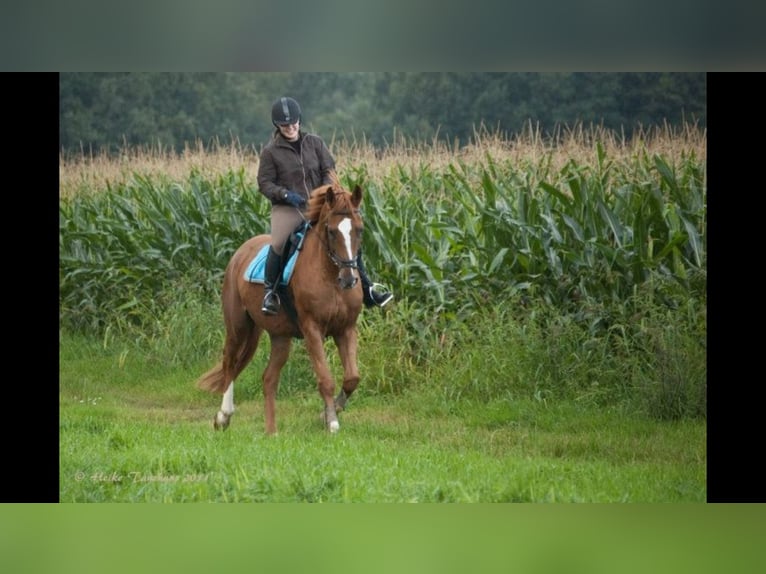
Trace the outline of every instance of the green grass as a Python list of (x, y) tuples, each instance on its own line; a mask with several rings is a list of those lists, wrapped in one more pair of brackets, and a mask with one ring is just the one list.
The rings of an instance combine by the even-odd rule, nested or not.
[(326, 434), (320, 419), (320, 403), (301, 343), (296, 344), (277, 402), (278, 436), (264, 436), (259, 384), (261, 369), (258, 359), (244, 372), (234, 394), (238, 409), (227, 432), (213, 432), (211, 420), (219, 405), (219, 397), (198, 391), (192, 384), (208, 363), (178, 366), (136, 351), (131, 345), (106, 345), (62, 336), (60, 358), (60, 501), (70, 502), (704, 502), (706, 498), (706, 425), (704, 419), (684, 419), (668, 422), (647, 418), (618, 406), (603, 407), (588, 401), (543, 399), (529, 396), (455, 400), (437, 386), (414, 386), (395, 393), (380, 391), (374, 381), (363, 381), (341, 417), (340, 434)]

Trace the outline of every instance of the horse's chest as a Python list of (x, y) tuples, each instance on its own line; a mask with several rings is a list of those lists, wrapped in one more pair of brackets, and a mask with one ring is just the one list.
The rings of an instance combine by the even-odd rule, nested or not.
[(355, 324), (361, 308), (361, 301), (357, 305), (355, 301), (348, 302), (343, 296), (330, 296), (323, 299), (317, 299), (308, 302), (309, 304), (303, 309), (301, 309), (301, 316), (316, 324), (325, 335), (331, 335), (343, 332)]

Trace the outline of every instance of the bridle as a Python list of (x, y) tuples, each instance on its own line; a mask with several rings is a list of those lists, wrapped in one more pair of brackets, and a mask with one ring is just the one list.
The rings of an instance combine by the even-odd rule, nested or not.
[(329, 257), (336, 266), (341, 269), (345, 268), (356, 269), (358, 268), (357, 257), (350, 259), (344, 259), (338, 256), (336, 252), (331, 248), (329, 240), (329, 225), (325, 222), (325, 238), (322, 242)]
[[(335, 266), (341, 270), (344, 269), (359, 269), (358, 256), (359, 250), (357, 247), (357, 252), (352, 259), (344, 259), (339, 256), (331, 246), (331, 243), (329, 237), (329, 225), (327, 219), (327, 215), (323, 218), (319, 218), (320, 222), (324, 218), (324, 234), (319, 234), (319, 240), (323, 245), (328, 256)], [(313, 225), (301, 214), (308, 227), (307, 230)], [(359, 213), (358, 209), (354, 209), (355, 214)]]
[[(327, 222), (324, 223), (325, 231), (324, 237), (320, 237), (320, 241), (323, 245), (328, 256), (333, 263), (340, 269), (348, 268), (349, 269), (358, 269), (357, 257), (350, 259), (344, 259), (337, 255), (337, 253), (330, 247), (329, 234), (329, 226)], [(306, 233), (313, 226), (304, 216), (304, 221), (306, 224)], [(302, 212), (301, 215), (303, 217)]]

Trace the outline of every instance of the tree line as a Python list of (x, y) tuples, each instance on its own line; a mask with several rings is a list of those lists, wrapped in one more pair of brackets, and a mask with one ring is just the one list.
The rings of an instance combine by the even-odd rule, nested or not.
[(281, 95), (293, 96), (303, 107), (303, 127), (330, 140), (365, 141), (376, 146), (386, 146), (399, 138), (427, 142), (437, 139), (462, 146), (471, 142), (478, 128), (511, 137), (531, 122), (545, 133), (564, 126), (597, 125), (630, 136), (636, 128), (659, 125), (706, 124), (706, 73), (594, 73), (360, 72), (142, 73), (61, 73), (59, 83), (59, 144), (62, 152), (118, 152), (124, 146), (157, 146), (178, 151), (201, 142), (205, 146), (233, 143), (260, 149), (272, 134), (270, 111), (272, 102)]

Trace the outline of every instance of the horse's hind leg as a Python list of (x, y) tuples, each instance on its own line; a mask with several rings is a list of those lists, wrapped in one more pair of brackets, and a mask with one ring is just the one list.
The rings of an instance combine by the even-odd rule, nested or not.
[(231, 417), (234, 411), (234, 381), (231, 381), (223, 396), (221, 406), (214, 419), (213, 426), (215, 430), (225, 430), (229, 426)]
[(213, 425), (216, 430), (225, 430), (229, 425), (231, 417), (235, 409), (234, 404), (234, 381), (251, 360), (257, 348), (260, 335), (262, 331), (246, 313), (242, 313), (241, 317), (235, 322), (228, 326), (223, 356), (222, 367), (224, 379), (228, 383), (223, 395), (221, 406), (214, 419)]
[(289, 356), (292, 341), (291, 337), (283, 337), (271, 335), (271, 348), (269, 360), (263, 375), (264, 410), (265, 416), (265, 432), (268, 434), (275, 434), (277, 430), (276, 426), (275, 411), (276, 396), (279, 384), (280, 373)]

